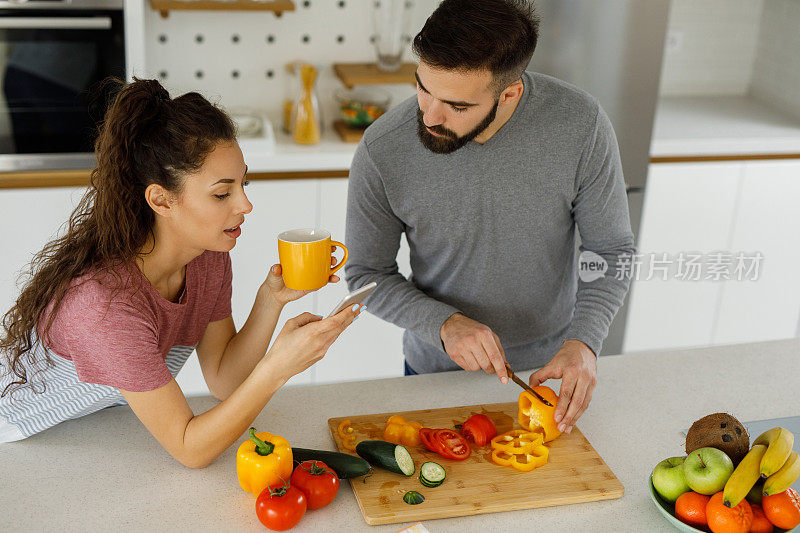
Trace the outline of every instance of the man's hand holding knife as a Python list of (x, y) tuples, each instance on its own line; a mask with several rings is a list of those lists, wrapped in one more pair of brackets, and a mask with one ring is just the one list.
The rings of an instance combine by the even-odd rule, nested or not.
[[(576, 339), (567, 339), (553, 358), (543, 367), (529, 376), (529, 384), (531, 388), (535, 387), (550, 379), (562, 379), (555, 416), (560, 431), (570, 433), (576, 422), (589, 406), (596, 382), (597, 372), (596, 356), (587, 345)], [(443, 347), (450, 358), (460, 367), (468, 371), (482, 370), (488, 373), (495, 373), (503, 384), (508, 383), (509, 375), (504, 351), (499, 338), (488, 326), (457, 313), (445, 321), (440, 331)]]

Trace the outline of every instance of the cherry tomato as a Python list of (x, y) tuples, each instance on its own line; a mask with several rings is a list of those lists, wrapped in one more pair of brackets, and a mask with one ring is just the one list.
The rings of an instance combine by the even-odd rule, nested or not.
[(263, 525), (272, 530), (279, 531), (287, 530), (295, 526), (305, 514), (307, 507), (305, 494), (296, 487), (286, 484), (274, 490), (268, 485), (259, 495), (255, 503), (257, 516)]
[(339, 486), (339, 481), (337, 475), (324, 463), (320, 461), (304, 461), (295, 468), (290, 479), (291, 486), (297, 488), (305, 494), (307, 501), (307, 508), (312, 510), (322, 508), (332, 502), (338, 492)]

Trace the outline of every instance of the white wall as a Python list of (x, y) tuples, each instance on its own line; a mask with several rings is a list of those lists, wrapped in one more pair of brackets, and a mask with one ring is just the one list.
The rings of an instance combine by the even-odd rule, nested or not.
[[(253, 107), (277, 114), (286, 95), (291, 94), (285, 65), (291, 61), (300, 60), (314, 64), (320, 71), (317, 89), (323, 111), (323, 122), (326, 127), (332, 120), (336, 111), (332, 95), (334, 89), (343, 86), (335, 76), (331, 65), (335, 62), (375, 62), (376, 56), (370, 40), (373, 30), (371, 3), (366, 0), (343, 0), (344, 7), (339, 7), (339, 0), (311, 0), (306, 8), (303, 0), (295, 0), (295, 12), (286, 12), (279, 18), (269, 12), (232, 12), (174, 11), (165, 19), (147, 5), (144, 13), (145, 75), (159, 78), (173, 95), (194, 90), (212, 98), (216, 96), (224, 107)], [(409, 39), (415, 35), (438, 4), (440, 0), (414, 0), (407, 32)], [(409, 84), (400, 86), (383, 86), (393, 94), (393, 104), (416, 93), (414, 87)], [(403, 60), (410, 62), (413, 58), (408, 44)]]
[(744, 95), (749, 89), (757, 47), (761, 16), (765, 0), (671, 0), (660, 92), (662, 96), (685, 96), (711, 94)]
[(659, 94), (666, 97), (712, 95), (750, 96), (782, 111), (800, 118), (800, 5), (797, 0), (672, 0), (671, 4)]
[(751, 86), (751, 92), (756, 98), (770, 103), (774, 107), (782, 109), (800, 119), (800, 3), (796, 0), (765, 0), (762, 22)]

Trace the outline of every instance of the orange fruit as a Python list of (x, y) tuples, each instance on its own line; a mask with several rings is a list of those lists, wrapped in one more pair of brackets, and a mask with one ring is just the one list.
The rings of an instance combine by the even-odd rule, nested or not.
[(768, 496), (763, 496), (762, 501), (762, 507), (767, 518), (772, 524), (780, 528), (787, 529), (791, 529), (800, 525), (800, 496), (794, 489), (790, 488), (785, 491), (780, 493)]
[(746, 500), (742, 500), (737, 506), (730, 508), (724, 505), (723, 500), (723, 490), (710, 497), (706, 509), (706, 513), (709, 527), (713, 533), (748, 533), (753, 520), (753, 512), (750, 505)]
[(558, 400), (558, 396), (551, 388), (541, 385), (533, 388), (534, 391), (540, 395), (552, 405), (552, 407), (546, 405), (534, 397), (531, 393), (524, 391), (520, 394), (518, 401), (518, 418), (521, 426), (529, 431), (534, 431), (538, 430), (544, 433), (544, 442), (549, 442), (561, 435), (554, 417)]
[(774, 529), (773, 525), (767, 518), (761, 506), (757, 504), (751, 504), (754, 517), (750, 528), (749, 533), (772, 533)]
[(678, 519), (691, 526), (703, 529), (707, 526), (706, 506), (710, 498), (705, 495), (690, 491), (683, 494), (678, 497), (675, 503), (675, 514)]

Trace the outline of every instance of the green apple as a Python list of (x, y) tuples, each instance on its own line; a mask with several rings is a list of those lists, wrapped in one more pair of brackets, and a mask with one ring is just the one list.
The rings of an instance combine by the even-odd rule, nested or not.
[(725, 452), (713, 447), (704, 447), (696, 450), (687, 456), (683, 465), (685, 480), (693, 491), (701, 494), (710, 496), (722, 490), (734, 470), (733, 462)]
[(685, 479), (683, 468), (685, 457), (672, 457), (662, 461), (656, 465), (652, 473), (652, 479), (653, 485), (658, 494), (665, 500), (673, 504), (680, 495), (691, 490)]

